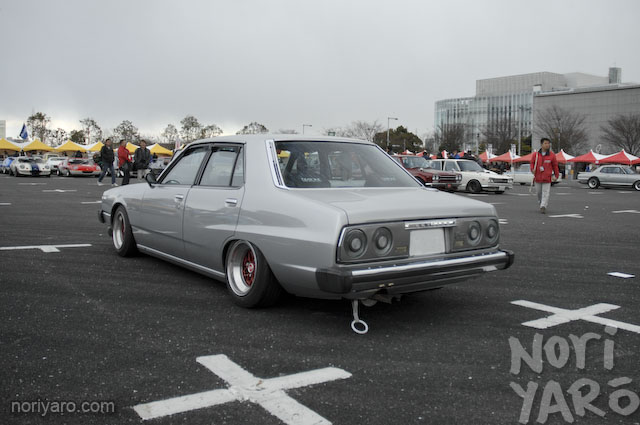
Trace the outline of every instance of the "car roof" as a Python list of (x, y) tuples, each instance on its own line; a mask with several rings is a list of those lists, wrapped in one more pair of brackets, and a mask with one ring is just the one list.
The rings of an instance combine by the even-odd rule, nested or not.
[(331, 136), (307, 136), (292, 134), (276, 134), (262, 133), (264, 134), (240, 135), (220, 136), (213, 138), (203, 139), (192, 142), (189, 146), (193, 146), (195, 144), (202, 144), (215, 142), (238, 143), (254, 144), (263, 142), (267, 140), (272, 140), (276, 142), (285, 141), (331, 142), (348, 143), (355, 143), (373, 145), (373, 143), (365, 140), (346, 138)]

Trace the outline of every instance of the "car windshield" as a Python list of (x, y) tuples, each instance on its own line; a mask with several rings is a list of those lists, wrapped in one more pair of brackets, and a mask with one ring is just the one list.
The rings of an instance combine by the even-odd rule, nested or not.
[(636, 174), (636, 173), (632, 167), (626, 166), (622, 167), (622, 168), (626, 174)]
[(484, 172), (484, 169), (481, 167), (475, 162), (468, 160), (461, 160), (457, 162), (459, 166), (461, 171), (478, 172)]
[(431, 168), (429, 161), (427, 161), (424, 157), (418, 156), (413, 156), (409, 157), (401, 157), (401, 160), (406, 167), (409, 168)]
[(87, 159), (71, 159), (70, 158), (69, 163), (74, 164), (89, 164), (93, 163), (89, 160)]
[(24, 163), (36, 163), (40, 164), (45, 162), (42, 159), (38, 158), (21, 158), (20, 157), (19, 162)]
[(376, 146), (372, 144), (313, 141), (284, 141), (275, 143), (281, 174), (287, 187), (296, 188), (370, 187), (415, 187), (418, 183), (409, 175), (393, 160), (386, 155)]
[(525, 173), (531, 172), (530, 168), (530, 164), (526, 163), (528, 164), (522, 164), (518, 167), (517, 171), (520, 172), (527, 172)]

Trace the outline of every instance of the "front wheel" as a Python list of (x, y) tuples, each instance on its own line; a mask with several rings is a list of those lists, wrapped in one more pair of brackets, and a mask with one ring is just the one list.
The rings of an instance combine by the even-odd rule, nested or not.
[(120, 206), (116, 209), (112, 222), (112, 238), (115, 249), (120, 256), (125, 257), (132, 256), (137, 250), (128, 216), (124, 207)]
[(633, 185), (633, 187), (636, 191), (640, 191), (640, 180), (636, 181)]
[(598, 179), (594, 177), (591, 177), (588, 181), (588, 187), (592, 189), (596, 189), (598, 188), (600, 184)]
[(475, 180), (472, 180), (468, 182), (467, 187), (467, 191), (471, 192), (472, 193), (477, 193), (481, 192), (482, 188), (482, 187), (479, 181)]
[(235, 303), (246, 308), (271, 306), (276, 303), (283, 291), (272, 272), (260, 250), (247, 241), (240, 240), (233, 243), (228, 252), (226, 260), (226, 273), (228, 290)]

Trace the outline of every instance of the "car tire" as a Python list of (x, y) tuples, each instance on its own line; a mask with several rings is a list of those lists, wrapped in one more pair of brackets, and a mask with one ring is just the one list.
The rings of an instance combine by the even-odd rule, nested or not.
[(635, 182), (634, 181), (633, 187), (636, 191), (640, 191), (640, 180)]
[(119, 206), (114, 213), (112, 221), (112, 240), (118, 255), (125, 257), (132, 256), (137, 252), (137, 248), (127, 213), (124, 207)]
[(71, 175), (70, 171), (69, 170), (65, 170), (65, 177), (70, 177)]
[(595, 177), (591, 177), (588, 181), (588, 187), (591, 189), (597, 189), (600, 185), (599, 179)]
[(502, 194), (506, 191), (503, 190), (501, 191), (497, 191), (494, 193), (498, 194)]
[(245, 240), (238, 240), (233, 243), (229, 249), (226, 258), (226, 267), (227, 287), (234, 302), (238, 305), (246, 308), (265, 307), (275, 304), (283, 293), (282, 288), (276, 280), (264, 256), (257, 247)]
[(477, 180), (473, 180), (469, 181), (466, 188), (468, 192), (475, 193), (479, 193), (482, 191), (482, 187), (479, 181)]

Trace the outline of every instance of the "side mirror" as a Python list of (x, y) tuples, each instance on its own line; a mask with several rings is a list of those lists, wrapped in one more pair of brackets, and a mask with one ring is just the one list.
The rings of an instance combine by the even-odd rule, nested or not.
[(154, 174), (150, 172), (145, 177), (145, 179), (151, 188), (153, 188), (156, 183), (157, 185), (157, 181)]

